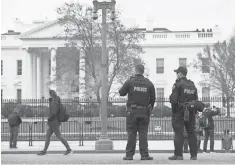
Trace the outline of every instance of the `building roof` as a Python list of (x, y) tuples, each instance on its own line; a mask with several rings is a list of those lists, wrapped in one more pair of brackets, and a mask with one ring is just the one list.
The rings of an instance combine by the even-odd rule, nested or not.
[(16, 32), (13, 30), (8, 30), (8, 32), (6, 33), (0, 34), (3, 35), (18, 35), (22, 33), (20, 32)]
[[(199, 30), (199, 29), (188, 31), (172, 31), (166, 28), (153, 28), (153, 30), (148, 30), (148, 32), (152, 32), (163, 33), (167, 33), (165, 32), (170, 33), (177, 33), (192, 32), (212, 32), (212, 29), (207, 29)], [(141, 31), (144, 32), (148, 29), (144, 28), (136, 28), (137, 31)]]

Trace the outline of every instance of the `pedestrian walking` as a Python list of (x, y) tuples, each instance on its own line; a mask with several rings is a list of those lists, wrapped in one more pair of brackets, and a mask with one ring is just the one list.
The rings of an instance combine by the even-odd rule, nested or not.
[(136, 143), (136, 136), (138, 131), (139, 137), (139, 145), (141, 160), (153, 160), (153, 157), (149, 156), (147, 135), (148, 133), (148, 128), (150, 119), (151, 111), (154, 106), (155, 100), (155, 89), (153, 83), (148, 79), (143, 76), (144, 72), (144, 65), (136, 65), (135, 70), (136, 75), (132, 77), (126, 81), (119, 91), (120, 96), (125, 96), (128, 94), (127, 108), (126, 117), (126, 128), (128, 135), (128, 139), (126, 149), (126, 156), (122, 160), (132, 160), (135, 153)]
[(54, 90), (50, 90), (49, 92), (50, 96), (49, 103), (49, 112), (48, 123), (47, 121), (48, 128), (46, 134), (46, 139), (44, 149), (37, 154), (38, 155), (45, 155), (49, 146), (50, 142), (50, 138), (54, 132), (56, 136), (62, 143), (63, 143), (67, 150), (66, 151), (64, 154), (64, 155), (68, 155), (72, 153), (74, 153), (73, 152), (70, 147), (67, 141), (65, 140), (60, 131), (60, 128), (61, 124), (59, 120), (59, 115), (61, 104), (60, 106), (61, 102), (59, 96), (58, 97), (56, 93)]

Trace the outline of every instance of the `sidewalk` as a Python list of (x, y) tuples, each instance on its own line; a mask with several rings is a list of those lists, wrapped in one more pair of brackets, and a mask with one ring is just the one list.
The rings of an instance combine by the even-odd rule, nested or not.
[[(75, 153), (107, 153), (105, 152), (114, 153), (124, 153), (125, 151), (126, 143), (128, 142), (124, 141), (119, 141), (115, 140), (114, 142), (113, 140), (113, 150), (111, 151), (96, 151), (95, 148), (95, 141), (84, 141), (83, 146), (79, 146), (79, 142), (77, 141), (70, 141), (68, 142), (70, 146)], [(27, 141), (20, 141), (17, 143), (18, 149), (10, 149), (9, 146), (9, 142), (7, 141), (2, 141), (1, 144), (1, 153), (4, 154), (34, 154), (43, 149), (45, 141), (33, 141), (33, 146), (29, 146), (29, 142)], [(150, 153), (172, 153), (174, 148), (173, 141), (171, 140), (164, 140), (160, 141), (150, 141), (148, 142)], [(55, 153), (65, 152), (65, 148), (63, 144), (59, 141), (51, 141), (48, 150), (48, 152)], [(214, 149), (218, 152), (220, 152), (221, 148), (221, 141), (217, 140), (215, 142)], [(139, 143), (137, 143), (136, 148), (137, 153), (139, 149)], [(203, 141), (202, 140), (201, 148), (201, 150), (203, 145)], [(209, 150), (209, 146), (208, 144), (208, 148)]]
[(102, 154), (98, 153), (97, 154), (89, 153), (84, 154), (74, 154), (67, 156), (62, 156), (62, 154), (48, 154), (45, 156), (38, 156), (35, 154), (28, 155), (20, 154), (13, 154), (15, 155), (7, 154), (3, 154), (1, 157), (1, 164), (7, 165), (18, 165), (22, 164), (27, 165), (31, 164), (38, 165), (46, 165), (50, 164), (57, 165), (64, 165), (68, 164), (73, 165), (84, 164), (88, 165), (89, 164), (98, 164), (102, 165), (107, 164), (107, 165), (116, 164), (114, 165), (123, 164), (151, 164), (158, 165), (163, 164), (186, 165), (193, 164), (208, 165), (212, 165), (227, 164), (234, 165), (235, 159), (234, 153), (226, 153), (228, 154), (220, 153), (198, 154), (198, 160), (190, 160), (190, 154), (184, 154), (184, 160), (178, 160), (176, 161), (168, 160), (168, 156), (172, 156), (172, 153), (150, 153), (154, 160), (150, 160), (144, 161), (139, 159), (141, 158), (139, 154), (135, 154), (132, 161), (127, 161), (122, 159), (124, 155), (123, 153)]

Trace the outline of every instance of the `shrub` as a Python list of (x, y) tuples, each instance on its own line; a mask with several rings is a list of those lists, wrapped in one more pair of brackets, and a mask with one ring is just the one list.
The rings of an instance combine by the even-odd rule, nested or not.
[(172, 112), (171, 108), (168, 108), (170, 107), (163, 105), (165, 106), (158, 106), (154, 107), (153, 112), (151, 112), (155, 115), (153, 116), (160, 117), (171, 117), (172, 116)]
[(108, 117), (109, 117), (113, 114), (114, 117), (125, 117), (126, 115), (126, 106), (122, 105), (123, 106), (114, 105), (109, 107), (108, 108)]

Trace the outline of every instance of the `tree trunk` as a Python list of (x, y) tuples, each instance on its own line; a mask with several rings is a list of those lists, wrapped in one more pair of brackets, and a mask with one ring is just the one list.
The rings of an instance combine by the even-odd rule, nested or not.
[(100, 103), (101, 102), (101, 98), (99, 92), (96, 92), (96, 94), (97, 102)]
[(227, 118), (230, 118), (230, 97), (228, 95), (226, 99), (228, 100), (226, 100), (227, 104)]
[(99, 106), (99, 117), (101, 117), (101, 99), (99, 89), (101, 88), (98, 88), (96, 92), (96, 94), (97, 102)]

